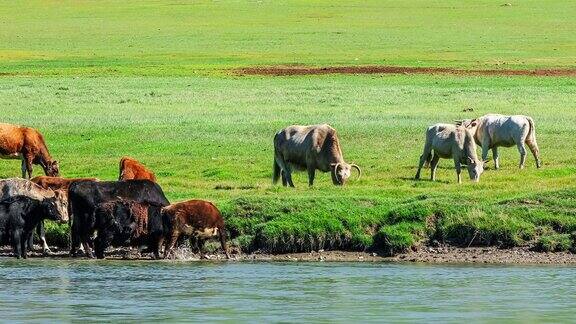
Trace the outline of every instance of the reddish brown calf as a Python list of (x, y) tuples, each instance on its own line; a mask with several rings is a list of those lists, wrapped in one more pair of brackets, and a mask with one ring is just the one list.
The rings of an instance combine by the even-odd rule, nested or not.
[(120, 162), (119, 180), (130, 180), (135, 179), (148, 180), (156, 182), (156, 177), (154, 173), (148, 169), (142, 164), (136, 160), (132, 158), (128, 157), (123, 157)]
[(227, 258), (230, 258), (226, 243), (226, 231), (223, 218), (220, 212), (215, 205), (207, 201), (199, 200), (191, 200), (170, 205), (162, 209), (163, 220), (169, 229), (160, 242), (161, 245), (164, 237), (168, 238), (165, 245), (164, 258), (170, 255), (173, 251), (175, 245), (181, 235), (185, 235), (198, 240), (200, 249), (205, 240), (214, 237), (218, 236), (220, 240), (221, 246), (225, 253)]

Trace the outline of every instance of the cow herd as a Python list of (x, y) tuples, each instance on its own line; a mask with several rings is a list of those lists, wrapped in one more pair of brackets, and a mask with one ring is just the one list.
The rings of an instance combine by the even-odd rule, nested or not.
[[(37, 229), (45, 254), (50, 252), (44, 234), (43, 221), (47, 219), (70, 224), (71, 247), (70, 254), (75, 257), (82, 249), (87, 257), (104, 258), (106, 250), (110, 245), (147, 247), (144, 251), (152, 253), (155, 258), (160, 258), (160, 250), (164, 247), (163, 258), (169, 257), (182, 236), (190, 237), (191, 245), (201, 252), (205, 240), (218, 236), (224, 253), (229, 257), (226, 241), (226, 231), (222, 215), (212, 203), (200, 200), (192, 200), (171, 204), (165, 196), (153, 173), (137, 161), (126, 156), (120, 160), (119, 181), (100, 181), (96, 178), (60, 178), (58, 163), (51, 158), (42, 135), (36, 129), (8, 124), (0, 124), (0, 156), (8, 158), (22, 158), (22, 178), (0, 179), (0, 244), (11, 243), (16, 258), (26, 258), (28, 249), (32, 247), (33, 233)], [(46, 175), (30, 179), (33, 164), (41, 164)]]
[[(205, 241), (217, 236), (227, 257), (229, 253), (226, 244), (226, 231), (222, 215), (212, 203), (200, 200), (192, 200), (171, 204), (156, 181), (154, 173), (134, 159), (125, 157), (120, 160), (119, 181), (100, 181), (95, 178), (59, 178), (59, 164), (50, 155), (42, 135), (33, 128), (0, 123), (0, 157), (22, 159), (22, 179), (16, 178), (0, 180), (0, 245), (11, 242), (15, 256), (26, 258), (28, 249), (32, 248), (33, 232), (37, 231), (45, 253), (51, 252), (44, 236), (44, 219), (70, 223), (71, 255), (75, 256), (82, 250), (89, 257), (104, 258), (108, 246), (139, 246), (159, 259), (162, 247), (166, 258), (172, 254), (176, 245), (183, 236), (190, 238), (192, 246), (200, 252)], [(520, 168), (524, 168), (527, 145), (540, 168), (541, 164), (533, 119), (526, 116), (507, 116), (491, 114), (475, 119), (461, 120), (451, 124), (437, 124), (427, 128), (424, 148), (415, 178), (419, 179), (423, 166), (430, 165), (431, 179), (435, 181), (435, 173), (440, 158), (453, 159), (458, 182), (461, 183), (461, 168), (466, 166), (471, 180), (478, 181), (483, 172), (489, 150), (492, 150), (495, 167), (499, 168), (498, 147), (508, 147), (516, 145), (520, 153)], [(281, 180), (283, 185), (294, 187), (292, 173), (296, 170), (307, 170), (309, 186), (313, 185), (316, 170), (330, 173), (334, 185), (344, 185), (355, 169), (361, 177), (361, 167), (344, 160), (336, 130), (327, 124), (307, 126), (288, 126), (275, 134), (274, 145), (273, 184)], [(41, 165), (46, 175), (32, 178), (33, 164)], [(477, 159), (476, 144), (482, 147), (482, 159)]]

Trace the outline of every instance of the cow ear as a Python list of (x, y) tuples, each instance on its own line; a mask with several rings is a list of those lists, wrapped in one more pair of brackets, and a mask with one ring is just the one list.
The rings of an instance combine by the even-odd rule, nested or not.
[(468, 157), (468, 162), (469, 164), (473, 164), (474, 162), (474, 160), (470, 157)]

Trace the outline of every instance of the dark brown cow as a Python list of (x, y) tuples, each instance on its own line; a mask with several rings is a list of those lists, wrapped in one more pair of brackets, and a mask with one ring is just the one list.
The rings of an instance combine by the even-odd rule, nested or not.
[(94, 217), (93, 228), (91, 228), (91, 234), (97, 233), (95, 240), (95, 251), (96, 257), (100, 259), (105, 258), (105, 250), (110, 244), (114, 244), (118, 246), (123, 246), (137, 242), (141, 242), (148, 234), (148, 205), (144, 203), (140, 203), (128, 200), (120, 199), (99, 204), (95, 210)]
[(160, 240), (160, 244), (167, 237), (164, 254), (165, 259), (172, 253), (175, 245), (181, 235), (185, 235), (197, 240), (200, 251), (206, 239), (218, 236), (223, 250), (228, 258), (230, 257), (226, 244), (226, 231), (223, 218), (220, 212), (215, 205), (207, 201), (199, 200), (190, 200), (184, 202), (176, 203), (162, 208), (162, 218), (167, 230)]
[(135, 179), (144, 180), (148, 180), (156, 182), (156, 177), (153, 172), (148, 169), (142, 164), (136, 160), (132, 158), (128, 157), (123, 157), (120, 162), (119, 180), (131, 180)]
[(22, 159), (22, 178), (32, 178), (33, 164), (41, 165), (46, 175), (55, 176), (59, 176), (59, 166), (58, 162), (52, 159), (49, 153), (42, 134), (36, 130), (32, 128), (4, 123), (0, 123), (0, 157), (10, 159)]
[[(77, 181), (98, 181), (98, 178), (67, 178), (44, 176), (39, 176), (31, 179), (30, 181), (36, 183), (41, 187), (45, 189), (57, 190), (61, 190), (67, 195), (70, 184)], [(42, 244), (43, 248), (43, 253), (47, 254), (51, 252), (47, 243), (45, 236), (45, 231), (43, 221), (41, 221), (38, 225), (36, 230)], [(28, 244), (29, 249), (33, 249), (33, 235), (32, 235)]]

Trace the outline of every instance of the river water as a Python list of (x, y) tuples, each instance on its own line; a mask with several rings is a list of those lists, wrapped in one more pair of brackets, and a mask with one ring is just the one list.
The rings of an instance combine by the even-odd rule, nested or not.
[(99, 320), (128, 321), (147, 321), (312, 322), (357, 322), (361, 321), (416, 322), (445, 321), (454, 322), (563, 322), (576, 320), (576, 267), (562, 266), (501, 266), (447, 265), (383, 263), (276, 262), (238, 263), (175, 262), (64, 260), (38, 259), (28, 260), (0, 259), (0, 320), (5, 321), (53, 321), (95, 321)]

